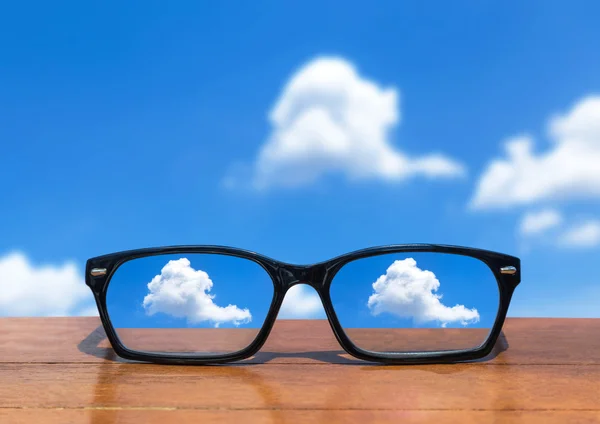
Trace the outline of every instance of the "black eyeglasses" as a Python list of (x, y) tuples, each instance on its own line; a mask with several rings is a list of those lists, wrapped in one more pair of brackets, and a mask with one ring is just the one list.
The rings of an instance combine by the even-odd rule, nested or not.
[(413, 363), (439, 363), (479, 359), (490, 353), (501, 331), (513, 292), (520, 281), (520, 260), (512, 256), (478, 249), (439, 245), (410, 244), (379, 247), (352, 252), (324, 262), (306, 266), (287, 264), (246, 250), (216, 246), (178, 246), (133, 250), (96, 257), (87, 261), (86, 282), (94, 294), (104, 329), (116, 353), (123, 358), (158, 363), (181, 364), (220, 363), (245, 359), (257, 353), (266, 340), (277, 317), (327, 319), (339, 343), (346, 352), (359, 359), (392, 364)]

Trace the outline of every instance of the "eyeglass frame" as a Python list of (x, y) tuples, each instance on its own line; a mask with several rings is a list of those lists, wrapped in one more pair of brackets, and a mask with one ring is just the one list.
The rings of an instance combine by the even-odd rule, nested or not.
[[(521, 281), (520, 259), (514, 256), (482, 249), (438, 244), (399, 244), (367, 248), (344, 254), (328, 260), (310, 265), (298, 265), (285, 263), (251, 251), (232, 247), (212, 245), (188, 245), (147, 248), (117, 252), (88, 259), (86, 263), (85, 282), (93, 293), (104, 330), (116, 354), (124, 359), (161, 364), (219, 364), (239, 361), (252, 357), (262, 348), (271, 331), (288, 290), (298, 284), (307, 284), (316, 290), (322, 302), (328, 321), (339, 344), (346, 352), (357, 359), (385, 364), (424, 364), (462, 362), (480, 359), (490, 354), (501, 332), (514, 291)], [(357, 260), (387, 254), (417, 252), (454, 254), (478, 259), (487, 265), (497, 281), (499, 293), (499, 305), (495, 321), (485, 341), (477, 347), (457, 350), (413, 352), (373, 352), (357, 347), (346, 334), (337, 317), (330, 296), (330, 287), (335, 276), (344, 265)], [(121, 265), (135, 259), (170, 254), (209, 254), (233, 256), (255, 262), (265, 270), (273, 282), (274, 290), (269, 310), (261, 327), (254, 340), (245, 348), (234, 352), (213, 356), (182, 353), (136, 351), (128, 348), (121, 342), (109, 317), (106, 300), (107, 291), (112, 277)]]

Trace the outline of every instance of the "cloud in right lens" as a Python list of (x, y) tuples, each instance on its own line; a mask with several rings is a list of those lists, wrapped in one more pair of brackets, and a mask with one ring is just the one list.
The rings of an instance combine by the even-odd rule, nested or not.
[(373, 284), (374, 293), (369, 297), (368, 306), (374, 317), (383, 313), (388, 313), (401, 318), (412, 318), (417, 323), (422, 323), (436, 321), (440, 323), (442, 327), (446, 327), (448, 323), (459, 323), (465, 326), (479, 321), (480, 316), (476, 308), (470, 309), (462, 305), (446, 306), (441, 302), (442, 296), (435, 293), (440, 288), (440, 283), (433, 272), (420, 269), (413, 257), (402, 260), (397, 260), (386, 269), (386, 274), (379, 277)]
[(214, 301), (216, 296), (209, 293), (213, 286), (213, 282), (205, 271), (192, 269), (190, 262), (186, 257), (176, 260), (170, 260), (162, 269), (160, 275), (156, 275), (148, 285), (149, 292), (143, 300), (143, 306), (147, 314), (151, 316), (157, 313), (162, 313), (179, 318), (186, 318), (190, 323), (195, 324), (208, 321), (213, 323), (216, 328), (221, 324), (230, 322), (237, 326), (250, 322), (252, 318), (249, 309), (243, 309), (231, 304), (224, 307), (218, 306)]

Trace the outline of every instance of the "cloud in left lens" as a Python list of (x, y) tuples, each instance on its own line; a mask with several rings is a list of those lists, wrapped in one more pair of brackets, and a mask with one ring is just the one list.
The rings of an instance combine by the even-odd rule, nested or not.
[(148, 285), (149, 292), (143, 300), (143, 306), (149, 316), (160, 313), (179, 318), (185, 318), (190, 323), (195, 324), (203, 322), (212, 322), (216, 327), (224, 323), (231, 323), (237, 326), (250, 322), (252, 318), (249, 308), (242, 309), (235, 305), (219, 306), (215, 303), (216, 296), (209, 293), (213, 286), (213, 282), (205, 271), (192, 269), (190, 262), (186, 257), (178, 260), (170, 260), (162, 269), (160, 275), (156, 275)]
[(368, 306), (372, 314), (376, 316), (386, 312), (401, 318), (411, 318), (417, 323), (437, 321), (444, 327), (450, 323), (459, 323), (465, 326), (479, 321), (480, 317), (476, 308), (470, 309), (462, 305), (446, 306), (441, 302), (442, 296), (435, 293), (440, 288), (440, 283), (433, 272), (420, 269), (413, 257), (402, 260), (397, 260), (387, 268), (386, 274), (380, 276), (373, 284), (374, 293), (369, 297)]

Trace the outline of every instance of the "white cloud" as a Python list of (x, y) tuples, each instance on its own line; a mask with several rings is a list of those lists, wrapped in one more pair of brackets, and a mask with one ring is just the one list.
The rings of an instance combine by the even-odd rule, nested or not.
[(474, 208), (492, 208), (531, 204), (537, 202), (559, 199), (565, 200), (579, 198), (600, 197), (600, 119), (600, 96), (590, 96), (581, 100), (564, 115), (551, 117), (548, 124), (548, 133), (553, 145), (545, 152), (537, 154), (533, 150), (534, 139), (528, 135), (522, 135), (508, 140), (505, 146), (508, 157), (492, 161), (481, 177), (471, 204)]
[(550, 209), (541, 210), (527, 213), (523, 218), (520, 225), (520, 232), (524, 235), (538, 235), (550, 229), (558, 226), (562, 223), (563, 219), (561, 215), (557, 210)]
[(444, 327), (449, 323), (459, 322), (463, 325), (479, 322), (480, 316), (476, 309), (468, 309), (464, 305), (446, 306), (441, 302), (442, 296), (435, 293), (440, 288), (440, 283), (433, 272), (419, 269), (416, 262), (412, 257), (402, 260), (397, 260), (387, 268), (386, 275), (381, 275), (373, 284), (374, 293), (369, 297), (368, 304), (372, 314), (376, 316), (382, 313), (388, 313), (403, 318), (413, 318), (416, 323), (421, 323), (437, 321)]
[(157, 313), (163, 313), (179, 318), (186, 318), (189, 322), (194, 324), (206, 321), (214, 323), (216, 328), (223, 323), (230, 322), (237, 326), (252, 321), (251, 312), (247, 309), (241, 309), (231, 304), (225, 307), (220, 307), (213, 302), (216, 296), (208, 293), (213, 288), (213, 283), (207, 273), (201, 270), (195, 270), (190, 266), (190, 262), (186, 257), (178, 260), (170, 260), (162, 269), (160, 275), (156, 275), (148, 285), (149, 292), (143, 300), (143, 305), (148, 315), (152, 316)]
[(67, 262), (61, 265), (35, 265), (21, 252), (12, 252), (0, 258), (0, 316), (59, 316), (82, 315), (97, 315), (91, 290), (85, 285), (84, 279), (75, 263)]
[(303, 284), (299, 284), (290, 288), (286, 294), (285, 298), (277, 318), (285, 319), (314, 318), (320, 316), (323, 312), (322, 303), (317, 293), (313, 291), (308, 293), (309, 287)]
[[(435, 153), (419, 157), (409, 157), (392, 146), (389, 133), (400, 121), (397, 89), (390, 87), (384, 88), (360, 75), (352, 64), (342, 58), (332, 57), (321, 57), (307, 63), (296, 72), (287, 83), (269, 115), (272, 131), (266, 142), (261, 149), (255, 164), (253, 183), (255, 188), (265, 188), (278, 185), (290, 187), (312, 183), (328, 173), (341, 174), (352, 180), (363, 179), (401, 180), (414, 175), (423, 175), (429, 177), (456, 177), (465, 173), (463, 166), (439, 153)], [(226, 186), (232, 186), (233, 182), (229, 176), (225, 181)]]
[(82, 316), (97, 316), (99, 315), (97, 307), (95, 304), (92, 306), (91, 306), (84, 308), (79, 311), (77, 315)]
[(560, 244), (565, 247), (580, 247), (585, 248), (594, 247), (600, 244), (600, 221), (590, 220), (576, 225), (567, 230), (560, 238)]

